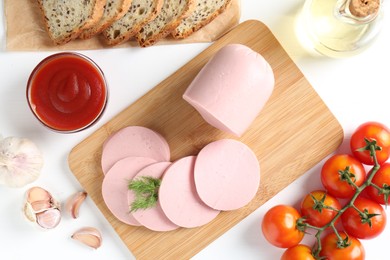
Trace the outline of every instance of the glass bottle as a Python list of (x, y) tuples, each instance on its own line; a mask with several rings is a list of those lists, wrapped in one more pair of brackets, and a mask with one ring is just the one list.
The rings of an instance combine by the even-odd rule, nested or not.
[[(383, 19), (382, 0), (306, 0), (305, 4), (302, 11), (300, 27), (307, 38), (310, 47), (327, 56), (334, 57), (344, 57), (353, 55), (359, 53), (368, 47), (379, 33)], [(303, 37), (302, 33), (299, 38)]]

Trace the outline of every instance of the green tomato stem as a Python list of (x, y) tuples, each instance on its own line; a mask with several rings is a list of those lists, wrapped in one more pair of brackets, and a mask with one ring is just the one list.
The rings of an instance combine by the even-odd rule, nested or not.
[(356, 190), (360, 187), (355, 184), (357, 183), (355, 183), (351, 180), (349, 183), (349, 185), (353, 186), (355, 190), (356, 188)]
[(352, 208), (359, 213), (360, 216), (362, 216), (362, 218), (367, 217), (367, 214), (364, 212), (363, 212), (353, 204), (352, 203)]
[(374, 183), (371, 183), (371, 187), (372, 186), (379, 191), (382, 191), (384, 189), (380, 187)]
[(330, 206), (324, 205), (324, 208), (327, 209), (332, 210), (338, 212), (339, 210)]

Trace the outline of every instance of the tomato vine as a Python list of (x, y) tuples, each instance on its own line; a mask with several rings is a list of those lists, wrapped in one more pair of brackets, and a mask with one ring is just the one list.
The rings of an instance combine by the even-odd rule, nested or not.
[(316, 259), (320, 259), (320, 253), (322, 249), (321, 234), (328, 228), (332, 228), (338, 239), (337, 243), (339, 248), (344, 248), (349, 246), (348, 239), (344, 239), (340, 236), (335, 224), (342, 214), (349, 208), (353, 208), (361, 214), (362, 221), (367, 221), (369, 222), (371, 218), (375, 216), (375, 214), (370, 214), (366, 212), (361, 211), (354, 206), (354, 202), (365, 188), (371, 185), (372, 180), (376, 173), (380, 168), (380, 166), (377, 160), (375, 151), (381, 148), (377, 146), (375, 139), (371, 141), (366, 140), (367, 145), (366, 145), (365, 149), (369, 150), (372, 157), (374, 161), (374, 165), (368, 177), (364, 183), (360, 186), (355, 185), (351, 178), (351, 175), (346, 173), (345, 171), (341, 171), (342, 179), (351, 185), (356, 189), (355, 193), (348, 203), (340, 210), (337, 211), (337, 213), (331, 221), (327, 224), (321, 227), (317, 227), (309, 224), (304, 221), (297, 221), (297, 228), (302, 231), (306, 232), (306, 228), (311, 228), (317, 230), (317, 232), (315, 235), (317, 242), (313, 251), (313, 255)]
[[(301, 206), (301, 213), (294, 213), (295, 225), (291, 226), (286, 219), (291, 219), (290, 215), (293, 210), (291, 206), (279, 205), (269, 210), (263, 219), (262, 228), (265, 238), (273, 245), (284, 248), (288, 248), (282, 258), (294, 252), (304, 252), (307, 257), (307, 247), (299, 244), (304, 234), (308, 234), (310, 229), (315, 231), (314, 235), (316, 242), (311, 249), (311, 256), (317, 260), (321, 260), (330, 257), (334, 259), (364, 259), (365, 254), (364, 249), (359, 239), (367, 239), (375, 237), (382, 232), (386, 224), (386, 213), (380, 204), (388, 205), (390, 190), (390, 163), (386, 162), (390, 155), (390, 130), (382, 124), (374, 122), (367, 122), (356, 129), (352, 136), (350, 146), (353, 155), (341, 154), (333, 156), (326, 161), (321, 172), (321, 179), (326, 191), (317, 190), (312, 192), (303, 199)], [(279, 237), (275, 234), (275, 230), (285, 237), (294, 238), (294, 243), (292, 239), (276, 244), (276, 240), (280, 242)], [(342, 208), (336, 198), (349, 199)], [(362, 163), (372, 166), (367, 175)], [(367, 195), (371, 198), (365, 198), (361, 193), (367, 188)], [(339, 229), (338, 220), (341, 220), (341, 225), (344, 229)], [(332, 231), (324, 236), (326, 230)]]

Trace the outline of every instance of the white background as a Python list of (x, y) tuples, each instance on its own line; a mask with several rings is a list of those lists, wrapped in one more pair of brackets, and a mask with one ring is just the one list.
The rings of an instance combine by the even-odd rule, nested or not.
[[(64, 135), (52, 132), (42, 127), (34, 118), (28, 108), (25, 97), (25, 87), (29, 74), (38, 62), (51, 53), (47, 52), (0, 52), (0, 133), (4, 136), (17, 136), (30, 138), (40, 147), (44, 155), (45, 163), (41, 177), (32, 185), (39, 185), (46, 188), (60, 201), (64, 201), (75, 192), (81, 190), (80, 185), (68, 168), (67, 155), (74, 146), (122, 110), (210, 45), (209, 43), (164, 46), (157, 46), (144, 49), (136, 48), (112, 49), (100, 51), (85, 51), (81, 52), (93, 59), (104, 71), (110, 86), (110, 102), (104, 115), (98, 124), (83, 132), (69, 135)], [(360, 55), (345, 59), (333, 59), (312, 55), (301, 47), (295, 33), (295, 21), (303, 4), (303, 0), (275, 0), (269, 1), (241, 0), (242, 10), (241, 21), (256, 19), (265, 23), (271, 30), (342, 125), (347, 137), (361, 123), (370, 120), (379, 121), (390, 126), (390, 111), (389, 107), (390, 87), (390, 21), (386, 15), (390, 14), (389, 3), (385, 1), (385, 18), (383, 29), (377, 41), (366, 51)], [(15, 189), (0, 187), (0, 259), (52, 259), (131, 259), (133, 257), (89, 197), (82, 206), (79, 219), (75, 220), (64, 214), (61, 224), (55, 230), (41, 231), (25, 220), (21, 210), (24, 194), (28, 186), (21, 189)], [(271, 207), (277, 204), (298, 205), (302, 197), (308, 192), (321, 186), (319, 178), (320, 163), (194, 257), (196, 259), (279, 259), (283, 251), (272, 246), (266, 242), (260, 231), (260, 223), (265, 212)], [(70, 237), (73, 231), (87, 225), (96, 227), (102, 231), (104, 241), (102, 247), (97, 250), (93, 250), (75, 242)], [(388, 259), (387, 247), (390, 240), (390, 227), (387, 227), (380, 237), (363, 243), (366, 249), (366, 259), (374, 260)], [(1, 42), (5, 41), (4, 24), (1, 18)], [(3, 19), (3, 6), (0, 12)], [(313, 239), (304, 239), (310, 243)]]

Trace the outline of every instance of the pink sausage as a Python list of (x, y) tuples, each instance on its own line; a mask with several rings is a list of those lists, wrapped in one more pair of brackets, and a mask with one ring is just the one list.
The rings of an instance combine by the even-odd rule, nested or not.
[(175, 161), (166, 171), (163, 177), (159, 191), (159, 199), (161, 207), (165, 214), (172, 222), (181, 227), (191, 228), (203, 225), (213, 220), (220, 212), (211, 208), (204, 204), (197, 194), (194, 181), (193, 173), (196, 156), (188, 156)]
[(234, 210), (244, 206), (252, 200), (258, 189), (260, 182), (260, 167), (256, 156), (250, 148), (241, 142), (231, 139), (224, 139), (210, 143), (199, 152), (195, 165), (195, 172), (194, 176), (197, 192), (204, 203), (213, 208), (219, 210)]
[(184, 93), (183, 98), (199, 112), (206, 122), (215, 127), (221, 130), (240, 136), (248, 129), (268, 100), (273, 91), (275, 81), (273, 72), (271, 67), (268, 63), (262, 56), (245, 45), (237, 44), (231, 44), (224, 47), (217, 52), (202, 69), (195, 78)]
[(154, 159), (143, 157), (127, 157), (120, 160), (112, 166), (110, 170), (106, 174), (103, 180), (102, 187), (102, 193), (103, 199), (106, 205), (113, 215), (119, 220), (127, 224), (136, 226), (140, 226), (140, 224), (130, 213), (130, 209), (127, 198), (128, 194), (128, 185), (129, 181), (133, 179), (140, 170), (147, 166), (156, 162)]
[[(143, 210), (138, 210), (131, 213), (136, 220), (142, 225), (151, 230), (156, 231), (170, 231), (178, 228), (178, 226), (172, 223), (166, 216), (162, 210), (159, 201), (156, 206), (152, 208)], [(148, 176), (156, 178), (161, 179), (163, 174), (168, 167), (172, 163), (168, 162), (157, 162), (159, 163), (152, 164), (142, 169), (134, 178), (135, 179), (144, 176)], [(131, 205), (135, 198), (134, 192), (130, 190), (128, 192), (128, 204)]]
[(130, 126), (124, 128), (113, 134), (107, 139), (103, 145), (103, 148), (101, 161), (103, 173), (105, 173), (118, 161), (126, 157), (148, 157), (158, 161), (170, 161), (170, 151), (169, 146), (165, 139), (158, 133), (148, 128), (137, 126)]

